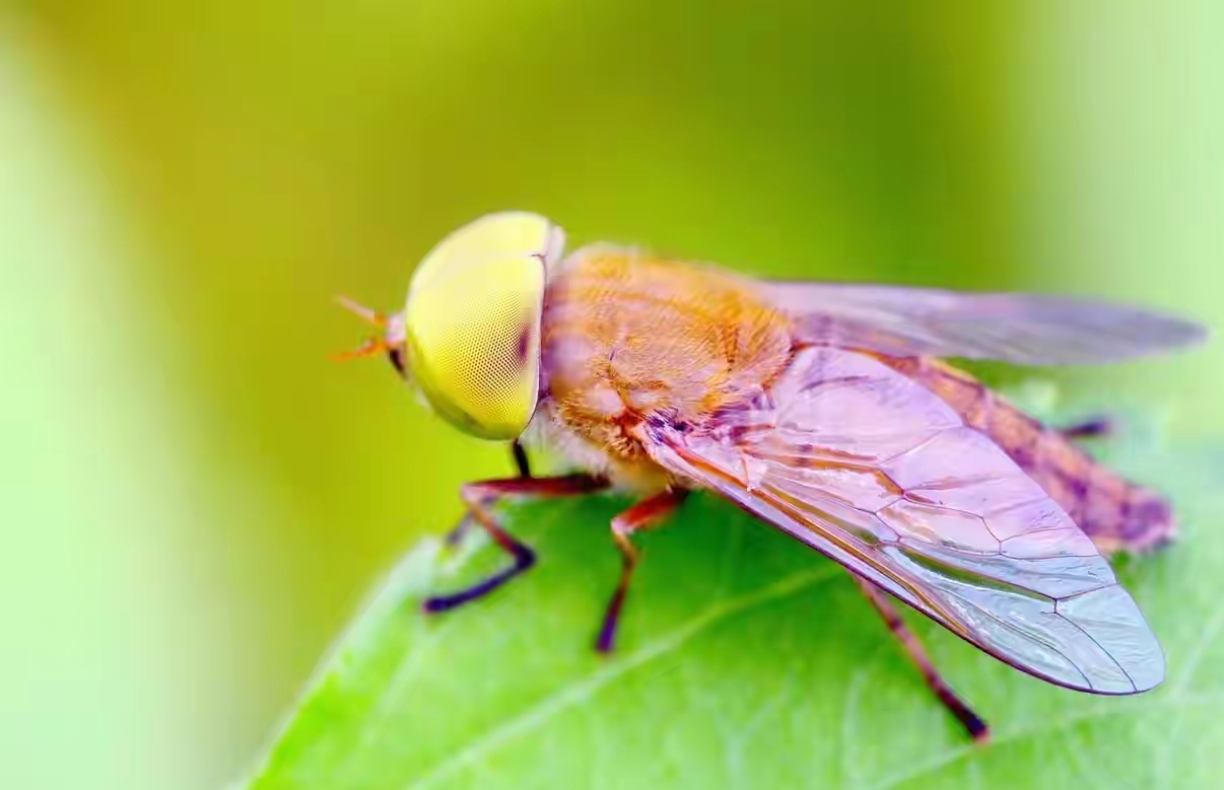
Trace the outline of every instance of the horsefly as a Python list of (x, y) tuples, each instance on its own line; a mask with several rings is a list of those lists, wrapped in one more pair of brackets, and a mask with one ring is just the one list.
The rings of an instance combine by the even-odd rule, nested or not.
[[(1021, 364), (1077, 364), (1124, 360), (1194, 344), (1206, 334), (1192, 323), (1135, 309), (1056, 297), (750, 279), (714, 267), (661, 259), (634, 249), (595, 244), (562, 257), (564, 233), (543, 216), (512, 212), (486, 216), (449, 235), (417, 267), (404, 309), (387, 317), (346, 300), (344, 304), (383, 331), (349, 357), (384, 353), (442, 417), (468, 434), (513, 443), (521, 476), (466, 484), (460, 493), (473, 518), (514, 561), (508, 568), (461, 592), (426, 599), (425, 611), (441, 612), (480, 598), (533, 566), (535, 553), (498, 524), (491, 506), (504, 496), (561, 497), (616, 487), (641, 499), (611, 521), (611, 537), (624, 562), (596, 639), (597, 650), (612, 651), (618, 621), (639, 557), (633, 534), (662, 524), (693, 489), (713, 492), (843, 565), (902, 642), (931, 688), (977, 741), (988, 737), (988, 727), (940, 676), (890, 601), (896, 597), (992, 656), (1052, 684), (1098, 694), (1132, 694), (1152, 689), (1164, 679), (1164, 653), (1133, 600), (1117, 581), (1105, 555), (1154, 549), (1172, 536), (1172, 513), (1163, 498), (1096, 463), (1073, 440), (1102, 426), (1057, 431), (1031, 418), (940, 358), (992, 359)], [(531, 477), (519, 441), (556, 450), (582, 472), (558, 477)]]

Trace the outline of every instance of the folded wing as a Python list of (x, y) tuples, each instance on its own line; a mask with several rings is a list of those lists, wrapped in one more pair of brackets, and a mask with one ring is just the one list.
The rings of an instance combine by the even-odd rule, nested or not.
[(1021, 364), (1079, 364), (1116, 361), (1154, 354), (1200, 342), (1208, 335), (1203, 327), (1184, 320), (1134, 308), (1062, 297), (1019, 294), (963, 293), (930, 289), (859, 285), (769, 282), (761, 285), (768, 300), (796, 318), (801, 340), (870, 349), (897, 356), (921, 355), (1001, 360)]
[(751, 405), (726, 412), (706, 426), (677, 426), (660, 419), (649, 423), (646, 432), (652, 458), (676, 475), (717, 492), (892, 593), (983, 650), (1031, 674), (1065, 687), (1105, 694), (1128, 694), (1148, 690), (1164, 679), (1163, 653), (1138, 608), (1085, 534), (994, 442), (962, 421), (939, 397), (868, 355), (834, 347), (814, 347), (799, 352), (783, 376)]

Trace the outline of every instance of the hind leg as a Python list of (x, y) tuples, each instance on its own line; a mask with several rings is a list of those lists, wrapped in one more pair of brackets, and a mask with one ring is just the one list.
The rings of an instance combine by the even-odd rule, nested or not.
[(898, 611), (881, 588), (854, 574), (850, 574), (868, 600), (884, 620), (892, 632), (898, 639), (932, 691), (960, 723), (975, 742), (984, 743), (990, 739), (990, 728), (951, 688), (934, 667), (922, 644), (905, 623)]
[(1072, 440), (1110, 436), (1115, 430), (1116, 426), (1113, 419), (1101, 416), (1064, 427), (1059, 430), (1063, 437)]

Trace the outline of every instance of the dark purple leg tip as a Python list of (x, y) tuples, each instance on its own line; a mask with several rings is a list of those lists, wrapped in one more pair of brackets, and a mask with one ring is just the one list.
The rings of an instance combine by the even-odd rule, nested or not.
[(515, 565), (484, 580), (467, 589), (451, 595), (426, 598), (422, 604), (422, 611), (427, 614), (434, 614), (450, 610), (479, 599), (491, 593), (516, 576), (531, 568), (535, 563), (535, 554), (525, 546), (518, 546), (515, 551), (516, 559)]
[(1114, 424), (1112, 420), (1106, 417), (1100, 417), (1062, 428), (1061, 432), (1065, 438), (1074, 439), (1093, 438), (1107, 436), (1113, 432)]
[(621, 609), (623, 604), (623, 595), (618, 592), (614, 597), (604, 618), (595, 646), (596, 651), (604, 655), (611, 654), (614, 650)]
[(428, 598), (423, 601), (421, 607), (421, 611), (426, 614), (437, 614), (448, 610), (454, 608), (455, 604), (451, 600), (446, 598), (437, 597), (435, 598)]
[(595, 648), (597, 652), (603, 655), (609, 655), (614, 652), (615, 647), (614, 642), (615, 633), (605, 628), (600, 634), (596, 641)]

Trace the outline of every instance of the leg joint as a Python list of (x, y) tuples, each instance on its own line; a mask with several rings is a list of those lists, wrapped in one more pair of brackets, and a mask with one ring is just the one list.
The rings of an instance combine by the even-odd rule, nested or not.
[(535, 565), (537, 558), (535, 551), (525, 544), (516, 541), (512, 546), (512, 551), (515, 562), (515, 567), (525, 571)]

